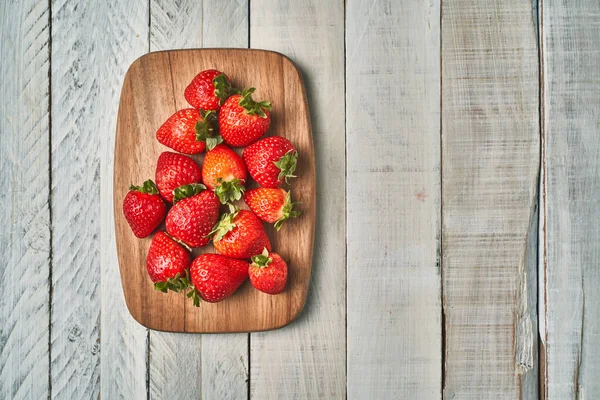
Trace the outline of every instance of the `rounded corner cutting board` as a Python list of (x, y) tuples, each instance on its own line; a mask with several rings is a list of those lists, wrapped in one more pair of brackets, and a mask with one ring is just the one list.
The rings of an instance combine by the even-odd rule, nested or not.
[[(275, 52), (240, 49), (200, 49), (157, 52), (146, 54), (133, 63), (126, 74), (121, 95), (116, 134), (114, 176), (114, 206), (116, 238), (121, 278), (127, 306), (134, 319), (144, 326), (155, 330), (177, 332), (245, 332), (267, 330), (282, 327), (296, 318), (302, 310), (306, 299), (310, 278), (316, 210), (315, 164), (313, 143), (305, 91), (300, 73), (288, 58)], [(155, 132), (163, 122), (177, 110), (190, 107), (183, 96), (185, 88), (196, 74), (203, 70), (213, 68), (225, 72), (237, 88), (255, 87), (254, 100), (269, 100), (273, 104), (271, 125), (266, 135), (281, 135), (292, 141), (300, 154), (295, 178), (290, 181), (293, 200), (300, 202), (301, 217), (286, 222), (280, 231), (276, 233), (271, 225), (265, 225), (275, 251), (287, 261), (289, 266), (288, 285), (282, 294), (271, 296), (254, 289), (247, 280), (235, 294), (219, 303), (202, 302), (198, 309), (181, 293), (162, 293), (155, 290), (146, 272), (145, 259), (152, 238), (136, 239), (122, 214), (122, 202), (130, 184), (140, 184), (149, 178), (154, 179), (157, 158), (162, 151), (173, 151), (155, 141)], [(211, 245), (193, 251), (193, 257), (203, 252), (215, 252)], [(192, 156), (200, 165), (205, 155)]]

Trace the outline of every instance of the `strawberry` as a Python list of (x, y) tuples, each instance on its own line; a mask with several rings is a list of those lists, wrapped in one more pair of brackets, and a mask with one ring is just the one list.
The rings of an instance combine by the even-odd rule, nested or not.
[(295, 203), (292, 202), (290, 193), (280, 188), (258, 188), (250, 190), (244, 194), (244, 199), (246, 203), (255, 214), (259, 218), (263, 221), (270, 223), (274, 223), (275, 228), (279, 230), (286, 219), (297, 217), (301, 212), (292, 209)]
[(201, 109), (200, 111), (192, 108), (177, 111), (157, 130), (156, 135), (158, 142), (176, 151), (187, 154), (198, 154), (204, 151), (207, 146), (210, 150), (223, 141), (219, 135), (214, 135), (214, 124), (216, 121), (216, 114), (213, 110), (205, 112)]
[(226, 143), (234, 147), (240, 147), (247, 146), (265, 134), (270, 124), (270, 115), (271, 105), (269, 101), (255, 102), (250, 95), (255, 91), (255, 87), (244, 90), (241, 94), (234, 94), (225, 101), (219, 111), (218, 121), (219, 125), (220, 133)]
[(206, 110), (218, 110), (220, 106), (236, 89), (232, 88), (228, 76), (221, 72), (213, 69), (203, 71), (196, 75), (191, 82), (186, 88), (184, 92), (184, 96), (188, 103), (195, 108)]
[(235, 292), (248, 276), (248, 264), (246, 261), (234, 259), (217, 254), (202, 254), (194, 260), (190, 268), (191, 280), (195, 289), (188, 293), (188, 297), (193, 298), (195, 306), (199, 306), (200, 298), (208, 302), (218, 302), (226, 298)]
[(152, 180), (148, 180), (143, 183), (143, 187), (131, 185), (123, 201), (123, 213), (135, 236), (139, 238), (144, 238), (150, 235), (162, 222), (166, 214), (166, 206), (163, 200), (160, 196), (157, 188)]
[(251, 283), (256, 289), (268, 294), (277, 294), (282, 292), (285, 288), (287, 280), (288, 271), (288, 267), (286, 263), (278, 254), (273, 252), (269, 253), (265, 248), (263, 253), (252, 257), (252, 262), (249, 267), (249, 275)]
[(202, 190), (207, 188), (200, 184), (190, 184), (175, 189), (174, 194), (174, 205), (169, 211), (166, 218), (166, 230), (170, 235), (189, 247), (200, 247), (206, 245), (209, 241), (209, 234), (219, 218), (219, 208), (220, 204), (219, 200), (213, 192), (209, 190)]
[(173, 202), (173, 190), (184, 185), (201, 182), (201, 169), (191, 158), (180, 154), (169, 152), (163, 152), (159, 157), (157, 163), (155, 179), (160, 193), (168, 202)]
[(220, 144), (213, 149), (207, 152), (202, 169), (202, 179), (204, 183), (209, 189), (213, 190), (223, 204), (240, 199), (245, 189), (244, 185), (247, 178), (247, 170), (242, 158), (224, 144)]
[(223, 214), (211, 233), (213, 235), (213, 243), (216, 250), (221, 254), (235, 258), (249, 258), (262, 252), (264, 248), (271, 251), (271, 244), (262, 224), (258, 218), (253, 212), (246, 210), (237, 210), (232, 206), (230, 206), (230, 213)]
[(267, 187), (278, 187), (284, 180), (287, 182), (289, 178), (295, 177), (293, 174), (296, 168), (298, 154), (292, 143), (285, 138), (278, 136), (272, 136), (261, 140), (251, 145), (244, 149), (242, 157), (252, 178), (262, 186)]
[(186, 273), (191, 261), (189, 254), (185, 249), (171, 238), (164, 232), (161, 231), (156, 233), (152, 241), (147, 255), (146, 264), (147, 271), (152, 281), (155, 282), (155, 289), (164, 292), (171, 290), (178, 292), (187, 288)]

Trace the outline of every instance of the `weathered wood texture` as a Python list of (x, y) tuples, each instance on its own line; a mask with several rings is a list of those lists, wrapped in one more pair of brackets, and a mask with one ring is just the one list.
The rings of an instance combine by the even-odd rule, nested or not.
[(442, 232), (442, 266), (445, 319), (445, 397), (462, 399), (536, 398), (535, 379), (530, 379), (537, 343), (528, 297), (536, 295), (529, 281), (537, 278), (527, 273), (530, 222), (535, 213), (539, 158), (538, 72), (536, 34), (530, 2), (521, 0), (490, 0), (477, 2), (465, 1), (443, 1), (442, 10)]
[[(191, 335), (151, 331), (150, 335), (149, 376), (150, 398), (170, 398), (247, 399), (248, 360), (248, 334), (216, 335)], [(150, 38), (150, 51), (180, 48), (223, 47), (247, 47), (248, 28), (247, 1), (225, 2), (214, 0), (179, 2), (171, 0), (152, 0), (150, 6), (151, 15)], [(188, 107), (184, 104), (175, 104), (177, 109)], [(184, 363), (180, 354), (186, 354)], [(182, 385), (182, 381), (188, 384)]]
[(379, 399), (400, 398), (439, 399), (441, 395), (442, 349), (441, 342), (441, 281), (439, 265), (440, 231), (440, 77), (439, 2), (398, 2), (388, 1), (349, 2), (347, 12), (346, 53), (348, 245), (348, 396), (357, 399), (368, 398)]
[[(343, 199), (345, 190), (344, 161), (344, 4), (341, 0), (324, 3), (316, 0), (284, 2), (252, 0), (250, 13), (251, 21), (250, 43), (253, 48), (262, 48), (280, 51), (290, 56), (304, 74), (310, 106), (314, 136), (319, 190), (317, 200), (318, 217), (310, 292), (303, 314), (292, 325), (277, 331), (251, 334), (251, 361), (251, 399), (314, 398), (343, 399), (346, 391), (345, 354), (345, 212)], [(300, 151), (300, 159), (311, 156)]]
[(49, 323), (50, 223), (49, 200), (49, 39), (50, 35), (48, 4), (34, 1), (8, 2), (2, 1), (0, 5), (0, 127), (0, 250), (2, 257), (0, 268), (0, 399), (47, 398), (49, 393)]
[(600, 399), (600, 298), (597, 291), (600, 284), (600, 156), (600, 76), (597, 69), (600, 64), (600, 3), (582, 0), (569, 2), (542, 1), (541, 6), (541, 19), (543, 90), (544, 179), (542, 184), (545, 209), (542, 234), (540, 239), (544, 257), (541, 272), (545, 274), (546, 288), (539, 301), (545, 305), (545, 329), (541, 333), (544, 342), (546, 369), (544, 380), (546, 399)]
[[(53, 56), (52, 62), (54, 154), (61, 156), (53, 158), (55, 188), (59, 187), (60, 201), (71, 201), (79, 195), (79, 200), (61, 206), (61, 213), (54, 212), (55, 225), (63, 235), (61, 275), (55, 279), (63, 281), (54, 288), (54, 311), (58, 310), (60, 317), (56, 319), (62, 327), (56, 340), (63, 354), (52, 359), (61, 360), (53, 368), (57, 373), (54, 378), (53, 394), (60, 398), (83, 398), (97, 396), (100, 390), (103, 399), (147, 399), (146, 372), (147, 349), (146, 330), (134, 321), (125, 305), (119, 276), (116, 252), (112, 206), (114, 133), (120, 91), (125, 73), (133, 60), (148, 50), (148, 1), (127, 1), (112, 0), (99, 2), (73, 2), (55, 1), (52, 6)], [(81, 334), (72, 343), (69, 338), (70, 329), (78, 317)], [(93, 281), (78, 285), (82, 273)], [(84, 306), (84, 313), (78, 315), (77, 307)], [(85, 250), (84, 240), (94, 244)], [(85, 298), (90, 290), (93, 297)], [(77, 238), (72, 235), (79, 231)]]

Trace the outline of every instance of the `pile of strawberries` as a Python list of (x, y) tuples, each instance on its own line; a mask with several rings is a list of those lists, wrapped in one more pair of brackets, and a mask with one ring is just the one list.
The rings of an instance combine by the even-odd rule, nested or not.
[[(273, 223), (278, 231), (285, 219), (298, 216), (289, 192), (278, 187), (294, 175), (298, 154), (292, 143), (284, 137), (272, 136), (259, 140), (269, 129), (271, 104), (267, 101), (256, 102), (252, 97), (254, 87), (240, 91), (232, 87), (228, 76), (218, 70), (207, 70), (199, 73), (185, 89), (185, 98), (192, 107), (177, 111), (155, 133), (159, 142), (177, 152), (164, 152), (158, 157), (155, 180), (146, 180), (142, 186), (131, 186), (123, 202), (123, 213), (133, 232), (139, 238), (149, 237), (165, 220), (166, 232), (160, 231), (153, 236), (146, 260), (147, 271), (157, 290), (183, 292), (198, 306), (201, 299), (208, 302), (218, 302), (233, 294), (248, 277), (255, 288), (269, 294), (279, 294), (285, 289), (288, 271), (287, 263), (274, 252), (262, 222)], [(211, 240), (218, 254), (202, 254), (192, 261), (190, 250), (207, 245)], [(202, 167), (187, 155), (199, 154), (207, 150)], [(261, 187), (246, 191), (249, 174)], [(238, 209), (233, 203), (243, 197), (250, 210)], [(245, 147), (241, 157), (229, 147)]]

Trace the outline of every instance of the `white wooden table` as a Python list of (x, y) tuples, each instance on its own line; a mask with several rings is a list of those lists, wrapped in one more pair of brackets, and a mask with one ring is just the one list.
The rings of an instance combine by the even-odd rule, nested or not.
[[(599, 399), (600, 394), (600, 156), (600, 4), (595, 0), (500, 0), (303, 0), (287, 1), (247, 0), (2, 0), (0, 10), (0, 399), (61, 399), (247, 399)], [(306, 307), (299, 320), (280, 330), (262, 333), (217, 335), (172, 334), (149, 331), (132, 320), (125, 307), (116, 260), (112, 206), (113, 149), (116, 115), (123, 76), (131, 62), (148, 51), (198, 47), (248, 47), (278, 50), (290, 56), (304, 73), (311, 109), (318, 168), (318, 219), (312, 282)]]

